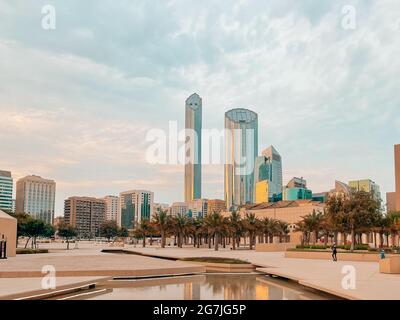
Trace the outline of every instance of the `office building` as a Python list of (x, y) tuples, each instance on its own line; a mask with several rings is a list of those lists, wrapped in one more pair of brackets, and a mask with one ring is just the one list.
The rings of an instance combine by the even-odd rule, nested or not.
[(387, 203), (386, 204), (387, 208), (387, 212), (393, 212), (397, 211), (396, 202), (397, 202), (396, 199), (397, 195), (396, 192), (388, 192), (386, 195), (386, 199)]
[(153, 213), (154, 215), (160, 211), (165, 211), (169, 212), (170, 206), (169, 208), (169, 204), (163, 203), (154, 203), (153, 206)]
[(280, 155), (276, 149), (272, 145), (262, 152), (262, 155), (267, 158), (267, 162), (269, 165), (269, 197), (274, 203), (275, 199), (281, 199), (282, 197), (283, 180), (282, 167), (282, 159)]
[(269, 180), (261, 180), (263, 181), (256, 182), (255, 191), (255, 202), (253, 203), (257, 204), (269, 202)]
[(16, 212), (22, 213), (23, 212), (27, 213), (38, 219), (42, 220), (53, 225), (55, 202), (55, 195), (56, 185), (55, 181), (42, 178), (38, 176), (32, 175), (31, 176), (27, 176), (18, 180), (16, 186)]
[(375, 199), (377, 200), (381, 200), (381, 198), (380, 187), (373, 181), (369, 179), (365, 179), (361, 180), (354, 180), (349, 182), (349, 186), (352, 190), (357, 191), (362, 191), (370, 193), (372, 193)]
[(225, 128), (226, 132), (225, 139), (225, 145), (226, 159), (224, 175), (224, 193), (226, 205), (228, 210), (235, 209), (246, 204), (253, 203), (254, 199), (254, 165), (258, 150), (258, 115), (254, 112), (247, 109), (238, 108), (230, 110), (225, 113)]
[(12, 196), (13, 192), (13, 179), (11, 175), (11, 172), (7, 171), (4, 171), (0, 170), (0, 210), (4, 210), (13, 211), (13, 200)]
[(186, 202), (175, 202), (171, 205), (170, 210), (170, 214), (173, 216), (182, 216), (187, 214), (188, 210), (188, 206)]
[(202, 100), (199, 95), (193, 93), (186, 101), (185, 112), (186, 145), (186, 155), (184, 185), (184, 194), (185, 202), (201, 198), (201, 180), (202, 176), (201, 161), (201, 147), (202, 139), (201, 141), (202, 121)]
[(120, 193), (120, 205), (119, 214), (117, 219), (119, 225), (128, 229), (132, 229), (140, 223), (142, 219), (150, 220), (153, 215), (154, 203), (154, 193), (150, 191), (142, 190), (133, 190)]
[(198, 218), (202, 218), (206, 216), (208, 212), (208, 200), (206, 199), (197, 199), (195, 200), (189, 201), (187, 204), (187, 216), (190, 218), (194, 218), (194, 219)]
[(219, 213), (225, 211), (226, 211), (226, 204), (224, 200), (218, 199), (209, 199), (207, 205), (207, 209), (208, 213), (212, 213), (216, 212)]
[(106, 220), (109, 221), (117, 221), (118, 212), (119, 208), (119, 197), (117, 196), (108, 195), (103, 198), (105, 200), (106, 206)]
[(69, 224), (75, 227), (78, 233), (78, 237), (87, 238), (91, 238), (100, 236), (100, 228), (106, 217), (106, 204), (105, 200), (92, 197), (70, 197), (64, 201), (64, 221)]

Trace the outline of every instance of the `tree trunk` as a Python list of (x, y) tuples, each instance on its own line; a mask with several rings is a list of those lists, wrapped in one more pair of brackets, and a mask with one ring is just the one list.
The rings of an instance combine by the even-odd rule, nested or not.
[(67, 250), (69, 250), (69, 239), (67, 237)]
[(166, 238), (165, 240), (165, 234), (164, 230), (161, 230), (161, 247), (164, 248), (165, 248), (166, 240), (165, 242)]
[(216, 233), (215, 236), (214, 243), (214, 247), (215, 251), (218, 251), (219, 249), (219, 233)]
[(143, 240), (141, 241), (143, 241), (142, 243), (143, 249), (146, 245), (146, 238), (147, 237), (143, 236)]
[(352, 252), (354, 251), (355, 235), (355, 230), (353, 226), (351, 229), (351, 244), (350, 251)]

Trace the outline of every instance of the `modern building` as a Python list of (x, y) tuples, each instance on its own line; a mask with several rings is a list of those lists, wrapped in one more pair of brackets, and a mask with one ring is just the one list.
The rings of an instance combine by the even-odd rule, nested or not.
[(124, 227), (128, 229), (133, 229), (143, 219), (151, 220), (149, 219), (153, 216), (154, 200), (154, 193), (150, 191), (144, 190), (132, 190), (130, 191), (122, 192), (119, 197), (120, 199), (119, 210), (119, 214), (117, 220), (119, 226)]
[(13, 179), (10, 171), (4, 171), (0, 170), (0, 210), (7, 210), (12, 211), (13, 209), (13, 200), (12, 196), (13, 192)]
[(106, 206), (106, 220), (109, 221), (117, 221), (117, 219), (119, 208), (119, 198), (118, 196), (108, 195), (103, 198), (105, 200)]
[(168, 212), (170, 208), (169, 205), (170, 204), (162, 203), (154, 203), (153, 206), (153, 214), (155, 215), (157, 212), (162, 211), (166, 211)]
[(362, 191), (370, 193), (373, 193), (375, 199), (377, 200), (381, 200), (381, 198), (380, 187), (373, 181), (369, 179), (365, 179), (361, 180), (354, 180), (349, 182), (349, 187), (353, 190), (358, 191)]
[(307, 185), (306, 180), (302, 178), (294, 177), (289, 182), (286, 186), (283, 191), (283, 200), (286, 201), (307, 200), (308, 200), (312, 199), (313, 195), (311, 190), (307, 189)]
[(396, 211), (400, 211), (400, 144), (396, 145), (395, 146), (395, 178), (396, 184), (395, 182), (396, 188)]
[(349, 185), (340, 181), (336, 180), (335, 183), (335, 188), (331, 190), (330, 189), (329, 195), (332, 196), (339, 196), (337, 195), (345, 196), (349, 196), (351, 192), (351, 189)]
[(269, 197), (273, 202), (275, 198), (276, 199), (282, 198), (283, 181), (282, 164), (282, 159), (278, 151), (271, 145), (271, 146), (266, 149), (261, 154), (266, 157), (269, 165)]
[(30, 175), (32, 176), (27, 176), (18, 180), (16, 186), (16, 212), (24, 212), (29, 214), (36, 218), (53, 225), (55, 202), (55, 197), (56, 185), (55, 181), (42, 178), (40, 176)]
[(269, 180), (264, 180), (256, 182), (255, 191), (255, 204), (265, 203), (269, 202)]
[(170, 210), (170, 215), (173, 216), (186, 215), (188, 211), (188, 204), (185, 202), (175, 202), (171, 205)]
[(224, 190), (226, 206), (228, 210), (254, 202), (254, 170), (255, 160), (257, 156), (258, 148), (258, 115), (254, 112), (247, 109), (240, 108), (230, 110), (225, 113), (225, 140), (225, 155)]
[(211, 213), (215, 212), (219, 213), (225, 211), (226, 211), (226, 204), (224, 200), (218, 199), (209, 199), (207, 205), (207, 209), (208, 213)]
[(329, 192), (321, 192), (319, 193), (312, 193), (312, 200), (315, 201), (319, 202), (324, 203), (326, 202), (329, 196)]
[(386, 194), (386, 198), (387, 204), (386, 202), (387, 212), (393, 212), (397, 211), (397, 209), (396, 205), (397, 199), (396, 200), (397, 195), (396, 192), (389, 192)]
[(202, 100), (199, 95), (195, 93), (190, 96), (186, 101), (185, 106), (185, 118), (186, 140), (186, 155), (184, 185), (184, 194), (185, 202), (201, 198), (201, 180), (202, 176), (201, 163), (201, 147), (202, 141), (201, 137), (202, 131)]
[(53, 221), (53, 226), (57, 228), (58, 227), (63, 223), (64, 223), (64, 217), (60, 216), (56, 217), (55, 217)]
[(106, 204), (105, 200), (92, 197), (70, 197), (64, 201), (64, 221), (69, 224), (75, 227), (78, 233), (78, 237), (89, 238), (100, 236), (100, 230), (101, 224), (106, 220)]
[(187, 204), (187, 216), (190, 218), (202, 218), (206, 216), (208, 212), (208, 200), (206, 199), (198, 199), (190, 201)]

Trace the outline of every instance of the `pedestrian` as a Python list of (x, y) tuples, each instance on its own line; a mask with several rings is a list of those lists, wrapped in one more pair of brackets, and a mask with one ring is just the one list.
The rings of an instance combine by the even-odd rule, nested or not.
[(332, 255), (333, 261), (337, 261), (337, 247), (335, 242), (332, 247)]

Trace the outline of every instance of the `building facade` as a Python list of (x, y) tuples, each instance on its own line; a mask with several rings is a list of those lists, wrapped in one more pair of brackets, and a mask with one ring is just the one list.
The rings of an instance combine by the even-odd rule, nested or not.
[(283, 200), (286, 201), (304, 200), (308, 200), (313, 198), (313, 195), (311, 190), (307, 189), (307, 185), (306, 180), (302, 178), (295, 177), (290, 180), (286, 186), (283, 191)]
[(0, 210), (6, 210), (13, 211), (13, 179), (10, 171), (4, 171), (0, 170)]
[(120, 201), (119, 208), (120, 206), (119, 213), (117, 220), (119, 226), (124, 227), (128, 229), (132, 229), (141, 222), (142, 219), (150, 220), (153, 215), (154, 203), (154, 193), (150, 191), (142, 190), (132, 190), (130, 191), (122, 192), (119, 197)]
[(386, 195), (387, 202), (386, 204), (387, 208), (387, 212), (393, 212), (397, 211), (396, 203), (397, 201), (397, 196), (396, 192), (388, 192)]
[(195, 218), (193, 219), (200, 218), (204, 218), (208, 213), (208, 200), (206, 199), (198, 199), (190, 201), (187, 204), (187, 216), (190, 218)]
[(258, 148), (258, 115), (254, 112), (247, 109), (240, 108), (230, 110), (225, 113), (225, 156), (224, 187), (224, 193), (226, 205), (228, 210), (234, 209), (245, 204), (253, 203), (254, 199), (254, 188), (255, 184), (254, 177), (254, 170), (255, 160), (257, 156)]
[(265, 203), (269, 202), (269, 180), (261, 180), (263, 181), (256, 182), (255, 193), (255, 204)]
[(170, 210), (170, 215), (173, 216), (180, 216), (187, 215), (188, 209), (188, 204), (185, 202), (175, 202), (171, 205)]
[(278, 151), (272, 146), (270, 146), (262, 152), (262, 155), (267, 158), (267, 162), (269, 165), (269, 197), (273, 202), (273, 199), (277, 199), (282, 198), (281, 193), (282, 195), (283, 182), (282, 163), (282, 159)]
[(54, 214), (56, 185), (55, 181), (42, 178), (41, 177), (32, 175), (19, 179), (16, 185), (16, 212), (22, 213), (23, 212), (27, 213), (38, 219), (42, 220), (50, 224), (53, 224)]
[(370, 193), (372, 193), (375, 199), (382, 201), (381, 197), (380, 188), (375, 182), (369, 179), (364, 179), (362, 180), (354, 180), (349, 182), (349, 185), (350, 189), (357, 191), (362, 191)]
[(92, 238), (100, 235), (100, 230), (101, 224), (106, 220), (106, 203), (104, 199), (99, 199), (91, 197), (70, 197), (64, 201), (64, 222), (75, 227), (79, 237), (86, 238)]
[(119, 197), (117, 196), (108, 195), (103, 198), (105, 200), (106, 206), (106, 220), (109, 221), (117, 221), (117, 219), (119, 208)]
[(193, 94), (186, 100), (185, 107), (185, 118), (186, 140), (186, 155), (184, 183), (184, 194), (185, 202), (201, 198), (201, 180), (202, 176), (201, 159), (201, 147), (202, 141), (201, 137), (202, 133), (202, 100), (199, 95)]
[(226, 211), (226, 204), (224, 200), (218, 199), (209, 199), (207, 205), (207, 209), (208, 213), (211, 213), (215, 212), (219, 213), (225, 211)]

